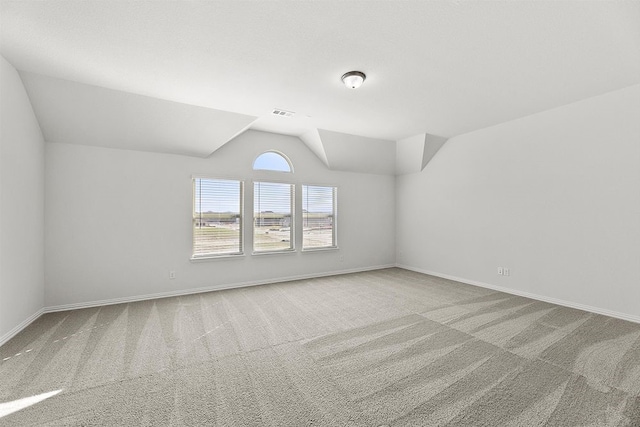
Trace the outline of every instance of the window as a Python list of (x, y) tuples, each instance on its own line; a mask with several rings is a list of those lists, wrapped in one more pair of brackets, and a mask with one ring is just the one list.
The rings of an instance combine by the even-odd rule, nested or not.
[(283, 172), (292, 172), (292, 167), (290, 161), (281, 153), (273, 151), (269, 151), (262, 154), (255, 159), (253, 166), (253, 170), (265, 170)]
[(261, 182), (254, 182), (254, 238), (253, 249), (255, 253), (294, 250), (293, 215), (294, 186), (292, 184)]
[(331, 187), (302, 185), (302, 192), (303, 224), (303, 249), (334, 248), (337, 246), (336, 235), (336, 205), (337, 187)]
[(204, 258), (223, 255), (243, 254), (242, 238), (243, 208), (243, 185), (242, 181), (216, 179), (193, 178), (193, 258)]

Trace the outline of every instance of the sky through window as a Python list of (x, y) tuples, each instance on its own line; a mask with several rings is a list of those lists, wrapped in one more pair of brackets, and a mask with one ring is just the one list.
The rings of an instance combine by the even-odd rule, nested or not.
[(285, 172), (291, 172), (291, 167), (289, 163), (282, 155), (275, 152), (265, 152), (256, 158), (253, 167), (254, 170), (267, 170)]

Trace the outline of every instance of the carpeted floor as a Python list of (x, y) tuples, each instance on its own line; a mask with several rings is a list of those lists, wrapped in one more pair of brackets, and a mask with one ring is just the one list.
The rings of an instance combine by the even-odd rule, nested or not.
[(215, 426), (613, 426), (640, 426), (640, 325), (399, 269), (385, 270), (47, 314), (0, 348), (0, 417), (0, 425)]

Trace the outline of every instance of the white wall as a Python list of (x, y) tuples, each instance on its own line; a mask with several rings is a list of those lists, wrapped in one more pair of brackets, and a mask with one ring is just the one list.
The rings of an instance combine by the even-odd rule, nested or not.
[[(206, 159), (66, 144), (48, 143), (46, 150), (46, 306), (50, 307), (162, 293), (181, 292), (193, 289), (371, 268), (395, 264), (395, 176), (330, 171), (298, 138), (249, 130)], [(338, 251), (251, 256), (250, 246), (246, 248), (247, 255), (241, 258), (191, 262), (191, 178), (193, 174), (246, 180), (245, 192), (252, 194), (251, 179), (291, 180), (297, 183), (338, 186)], [(278, 149), (290, 157), (295, 169), (294, 175), (251, 170), (256, 156), (269, 149)], [(245, 206), (247, 235), (251, 234), (251, 202)], [(168, 271), (175, 270), (177, 278), (170, 281)]]
[(15, 68), (0, 56), (0, 250), (0, 345), (37, 315), (43, 307), (44, 283), (44, 143), (42, 135), (21, 80)]
[[(421, 173), (401, 176), (397, 180), (397, 263), (410, 268), (506, 288), (511, 290), (593, 307), (640, 319), (640, 84), (631, 87), (450, 139)], [(509, 267), (512, 274), (508, 277), (497, 276), (497, 266)]]

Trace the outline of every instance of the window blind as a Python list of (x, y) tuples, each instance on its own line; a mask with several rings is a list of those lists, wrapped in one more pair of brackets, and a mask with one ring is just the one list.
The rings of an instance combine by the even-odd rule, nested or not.
[(253, 248), (254, 252), (265, 252), (289, 250), (294, 249), (293, 214), (294, 187), (292, 184), (261, 182), (254, 182), (254, 239)]
[(243, 185), (242, 181), (216, 179), (193, 178), (193, 258), (200, 258), (223, 255), (243, 254), (242, 238), (243, 208)]
[(336, 203), (337, 187), (332, 187), (302, 185), (303, 231), (303, 249), (328, 248), (337, 246), (336, 233)]

